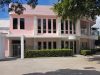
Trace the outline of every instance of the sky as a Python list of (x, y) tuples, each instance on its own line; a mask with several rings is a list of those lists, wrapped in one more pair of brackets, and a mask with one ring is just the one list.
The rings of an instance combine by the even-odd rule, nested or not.
[[(38, 5), (52, 5), (58, 1), (59, 0), (38, 0)], [(7, 9), (0, 9), (0, 19), (9, 19), (9, 15)]]

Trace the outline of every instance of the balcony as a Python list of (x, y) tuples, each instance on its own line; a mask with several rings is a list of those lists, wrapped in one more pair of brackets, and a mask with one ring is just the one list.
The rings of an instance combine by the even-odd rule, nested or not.
[(89, 34), (87, 30), (88, 29), (81, 29), (81, 35), (88, 35)]

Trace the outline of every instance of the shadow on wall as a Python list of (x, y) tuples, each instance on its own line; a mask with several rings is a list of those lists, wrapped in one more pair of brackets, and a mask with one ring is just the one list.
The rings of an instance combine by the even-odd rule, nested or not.
[(100, 72), (99, 71), (91, 70), (81, 70), (67, 69), (59, 69), (61, 70), (54, 71), (43, 73), (34, 73), (22, 74), (25, 75), (100, 75)]

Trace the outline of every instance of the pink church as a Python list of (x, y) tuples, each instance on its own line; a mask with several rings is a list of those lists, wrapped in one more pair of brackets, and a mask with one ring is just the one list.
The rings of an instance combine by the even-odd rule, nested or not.
[(96, 31), (91, 30), (91, 28), (95, 23), (96, 22), (89, 18), (89, 19), (84, 18), (80, 19), (75, 23), (72, 20), (68, 19), (64, 20), (64, 21), (59, 17), (55, 14), (51, 8), (53, 7), (51, 6), (47, 6), (39, 5), (34, 9), (27, 5), (23, 5), (27, 8), (26, 9), (22, 15), (18, 15), (12, 12), (8, 14), (10, 15), (9, 23), (8, 27), (4, 27), (4, 29), (1, 28), (6, 25), (4, 25), (0, 28), (0, 32), (5, 35), (5, 45), (4, 43), (5, 56), (10, 56), (14, 57), (21, 56), (21, 58), (24, 58), (24, 50), (28, 48), (34, 50), (48, 49), (65, 48), (69, 48), (73, 49), (75, 54), (79, 53), (81, 49), (93, 49), (95, 46), (95, 41), (97, 38), (97, 36)]

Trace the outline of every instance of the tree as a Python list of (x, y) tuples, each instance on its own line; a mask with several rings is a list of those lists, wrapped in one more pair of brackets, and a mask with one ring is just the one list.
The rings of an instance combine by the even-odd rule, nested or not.
[(100, 0), (58, 0), (58, 3), (55, 4), (53, 8), (53, 9), (58, 15), (59, 16), (63, 18), (64, 19), (68, 18), (72, 19), (76, 19), (84, 17), (88, 17), (86, 18), (91, 17), (92, 19), (96, 19), (95, 18), (96, 15), (100, 15)]
[[(14, 11), (16, 13), (20, 15), (20, 14), (23, 14), (23, 11), (26, 9), (24, 8), (23, 3), (25, 3), (31, 6), (32, 8), (35, 8), (36, 5), (38, 4), (37, 2), (38, 2), (38, 0), (0, 0), (0, 6), (2, 8), (2, 7), (6, 6), (6, 7), (9, 7), (9, 10), (8, 10), (9, 12)], [(10, 7), (9, 6), (10, 6)]]

